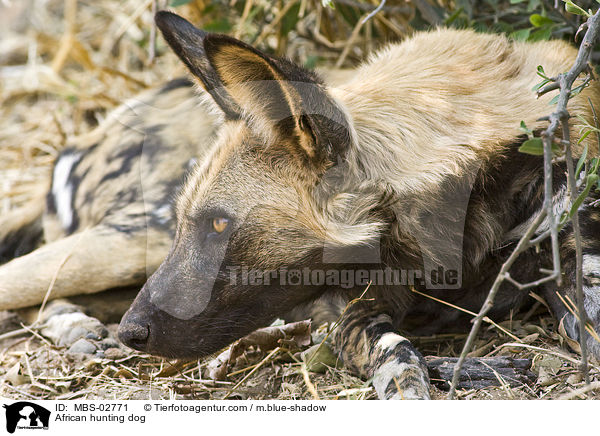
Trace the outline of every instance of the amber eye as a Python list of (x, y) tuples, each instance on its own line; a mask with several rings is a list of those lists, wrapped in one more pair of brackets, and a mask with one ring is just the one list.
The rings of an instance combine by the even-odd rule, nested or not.
[(212, 221), (212, 226), (215, 232), (218, 233), (222, 233), (227, 227), (229, 223), (229, 219), (220, 217), (218, 218), (214, 218)]

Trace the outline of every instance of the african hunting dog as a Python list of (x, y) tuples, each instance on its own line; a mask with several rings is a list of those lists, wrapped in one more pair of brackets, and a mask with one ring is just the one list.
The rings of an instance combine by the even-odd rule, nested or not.
[[(55, 163), (51, 185), (48, 189), (47, 201), (35, 201), (26, 211), (18, 210), (0, 219), (0, 263), (10, 261), (0, 266), (0, 308), (16, 308), (39, 304), (44, 297), (56, 272), (60, 271), (52, 285), (51, 299), (133, 285), (141, 285), (166, 256), (173, 237), (172, 200), (188, 169), (207, 152), (214, 138), (216, 118), (197, 104), (197, 95), (188, 79), (177, 79), (158, 89), (146, 92), (126, 102), (116, 110), (95, 130), (69, 143)], [(42, 246), (30, 252), (42, 242)]]
[[(541, 64), (550, 75), (569, 69), (577, 52), (562, 42), (546, 42), (533, 45), (508, 41), (505, 37), (450, 30), (419, 34), (401, 44), (388, 46), (355, 71), (353, 78), (336, 88), (325, 85), (320, 78), (286, 60), (273, 58), (231, 37), (204, 33), (173, 13), (160, 12), (156, 21), (168, 43), (191, 71), (197, 83), (207, 91), (222, 119), (215, 143), (181, 188), (175, 206), (176, 222), (173, 244), (161, 265), (146, 284), (121, 322), (119, 338), (133, 348), (169, 357), (197, 357), (207, 355), (298, 305), (332, 294), (350, 300), (366, 292), (365, 297), (348, 308), (334, 338), (346, 367), (365, 377), (371, 377), (380, 398), (428, 398), (428, 377), (422, 357), (397, 331), (398, 327), (423, 334), (453, 329), (465, 321), (460, 313), (411, 291), (419, 291), (475, 312), (479, 309), (501, 265), (541, 206), (543, 193), (542, 158), (517, 152), (524, 138), (519, 128), (520, 121), (537, 130), (545, 126), (537, 119), (549, 111), (549, 97), (536, 98), (529, 91), (537, 81), (536, 67)], [(585, 242), (586, 310), (594, 324), (600, 322), (600, 213), (589, 200), (581, 212)], [(157, 220), (151, 217), (164, 205), (164, 196), (153, 194), (151, 204), (138, 212), (151, 226), (147, 236), (135, 240), (138, 228), (120, 228), (127, 219), (105, 231), (117, 231), (123, 244), (154, 247)], [(543, 244), (538, 252), (525, 252), (510, 274), (518, 281), (528, 281), (550, 263), (549, 248)], [(561, 293), (573, 296), (574, 251), (570, 226), (560, 233), (565, 278)], [(501, 289), (491, 317), (501, 318), (524, 302), (527, 294), (506, 283)], [(573, 317), (561, 305), (553, 286), (541, 289), (572, 337), (579, 338)], [(598, 104), (598, 85), (593, 84), (569, 104), (571, 115), (591, 116), (588, 98)], [(194, 128), (204, 120), (191, 111), (180, 118), (164, 117), (159, 129)], [(97, 259), (113, 256), (104, 266), (108, 272), (123, 260), (122, 275), (128, 278), (127, 250), (115, 260), (116, 251), (93, 245)], [(166, 169), (158, 173), (169, 180), (179, 179), (188, 158), (167, 152), (147, 167), (171, 162), (179, 177), (169, 178)], [(88, 178), (82, 157), (67, 161), (67, 181)], [(555, 203), (559, 209), (566, 203), (564, 168), (557, 162)], [(600, 346), (586, 338), (595, 357), (600, 358)], [(74, 226), (71, 231), (83, 229), (80, 219), (62, 222)], [(191, 144), (199, 145), (207, 136), (203, 129), (197, 141), (190, 135)], [(89, 276), (78, 285), (91, 292)], [(68, 211), (74, 211), (85, 204), (85, 197)], [(149, 187), (174, 185), (160, 180)], [(10, 295), (4, 293), (3, 306), (8, 308)], [(10, 261), (4, 268), (38, 252)], [(54, 180), (62, 174), (58, 160)], [(162, 243), (155, 257), (165, 256)]]

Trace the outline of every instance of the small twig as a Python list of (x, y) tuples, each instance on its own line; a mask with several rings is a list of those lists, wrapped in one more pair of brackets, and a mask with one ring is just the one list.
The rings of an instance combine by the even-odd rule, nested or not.
[[(577, 306), (572, 302), (572, 301), (567, 294), (564, 298), (560, 293), (560, 292), (556, 291), (557, 296), (573, 316), (575, 316), (579, 323), (580, 318)], [(586, 321), (585, 324), (586, 331), (597, 341), (600, 342), (600, 337), (593, 327), (590, 323)]]
[(393, 380), (395, 384), (396, 388), (397, 391), (400, 396), (401, 400), (404, 400), (403, 390), (402, 389), (397, 378), (398, 377), (393, 377)]
[(523, 348), (532, 350), (556, 356), (570, 362), (574, 364), (578, 364), (579, 362), (578, 360), (567, 355), (563, 353), (546, 349), (539, 347), (527, 344), (517, 343), (505, 343), (498, 346), (497, 351), (501, 350), (503, 348)]
[(543, 221), (547, 214), (544, 209), (531, 224), (528, 229), (519, 241), (515, 249), (502, 266), (480, 311), (473, 321), (473, 325), (465, 343), (458, 361), (454, 368), (453, 376), (449, 392), (446, 398), (451, 399), (454, 397), (457, 384), (459, 380), (461, 370), (467, 355), (471, 349), (484, 317), (492, 307), (496, 295), (504, 279), (506, 274), (512, 265), (526, 246), (532, 236)]
[(30, 327), (25, 325), (21, 324), (24, 330), (26, 331), (37, 338), (41, 341), (47, 346), (49, 347), (53, 347), (54, 345), (50, 343), (47, 339), (41, 336), (37, 331)]
[(112, 48), (116, 47), (120, 40), (127, 31), (131, 25), (135, 23), (135, 22), (154, 1), (155, 0), (144, 0), (138, 7), (121, 25), (115, 33), (113, 39)]
[(29, 332), (25, 328), (21, 328), (19, 329), (13, 330), (0, 335), (0, 341), (24, 334)]
[(376, 6), (366, 3), (364, 3), (352, 0), (335, 0), (335, 3), (342, 4), (348, 6), (353, 7), (359, 10), (364, 11), (371, 12), (375, 10), (383, 11), (395, 15), (405, 15), (409, 14), (413, 11), (413, 7), (407, 6), (392, 6), (380, 5)]
[(320, 398), (316, 389), (310, 378), (308, 371), (306, 367), (306, 364), (303, 363), (300, 368), (303, 378), (308, 390), (311, 394), (315, 400), (320, 400)]
[[(437, 298), (427, 294), (421, 292), (417, 290), (413, 287), (409, 287), (411, 291), (418, 294), (431, 299), (435, 301), (453, 308), (473, 316), (477, 316), (477, 314), (461, 307)], [(490, 324), (514, 340), (521, 342), (521, 339), (514, 335), (510, 332), (502, 327), (486, 316), (482, 320)]]
[(282, 19), (287, 13), (299, 0), (292, 0), (287, 2), (284, 7), (280, 10), (273, 20), (265, 27), (263, 29), (260, 34), (252, 43), (253, 45), (257, 45), (261, 43), (272, 31), (279, 23)]
[(37, 317), (35, 321), (30, 327), (31, 329), (38, 324), (40, 320), (46, 304), (50, 296), (61, 269), (72, 254), (84, 235), (85, 235), (89, 228), (85, 228), (79, 235), (79, 236), (73, 244), (69, 251), (65, 255), (57, 267), (42, 301)]
[(52, 62), (51, 68), (55, 73), (59, 73), (62, 69), (73, 47), (77, 27), (76, 23), (77, 9), (77, 0), (64, 0), (64, 17), (66, 24), (66, 29), (60, 41), (58, 50)]
[(572, 391), (566, 394), (564, 394), (557, 398), (557, 400), (570, 400), (581, 396), (591, 391), (598, 390), (600, 389), (600, 382), (594, 382)]
[(500, 384), (503, 390), (513, 399), (514, 399), (514, 395), (509, 385), (504, 379), (494, 368), (487, 364), (484, 360), (480, 360), (481, 364), (490, 369)]
[(538, 98), (543, 95), (547, 93), (560, 88), (560, 85), (556, 77), (554, 77), (549, 80), (553, 80), (551, 82), (544, 86), (540, 88), (537, 92), (537, 96)]
[(321, 342), (314, 353), (313, 353), (311, 357), (306, 363), (307, 366), (311, 364), (314, 358), (318, 355), (320, 350), (327, 340), (332, 333), (336, 330), (339, 325), (340, 321), (348, 309), (356, 303), (363, 300), (364, 296), (371, 286), (372, 282), (370, 281), (367, 285), (365, 289), (360, 296), (350, 301), (346, 306), (342, 312), (338, 317), (330, 330)]
[[(563, 136), (561, 142), (565, 148), (571, 204), (577, 197), (572, 158), (571, 153), (567, 106), (573, 83), (582, 72), (589, 71), (589, 62), (592, 50), (598, 38), (598, 22), (600, 15), (600, 9), (587, 20), (587, 30), (573, 66), (568, 72), (551, 79), (552, 83), (540, 89), (538, 96), (554, 89), (560, 89), (556, 111), (544, 118), (550, 122), (549, 126), (542, 134), (544, 162), (544, 194), (543, 211), (530, 226), (517, 245), (515, 249), (503, 265), (478, 315), (473, 321), (473, 325), (454, 370), (451, 386), (447, 398), (453, 399), (460, 374), (466, 356), (471, 348), (484, 316), (491, 309), (496, 294), (504, 279), (521, 289), (525, 289), (529, 285), (522, 285), (512, 279), (508, 273), (510, 268), (520, 253), (531, 247), (530, 240), (544, 219), (547, 218), (551, 241), (553, 270), (548, 271), (548, 276), (533, 283), (540, 284), (554, 279), (560, 287), (562, 279), (561, 274), (558, 232), (558, 218), (555, 214), (553, 200), (553, 157), (552, 146), (555, 140), (555, 132), (560, 126)], [(582, 261), (581, 238), (577, 213), (575, 213), (572, 220), (576, 244), (577, 265), (576, 282), (577, 305), (580, 315), (579, 320), (581, 352), (582, 357), (580, 367), (585, 379), (589, 383), (587, 356), (585, 340), (585, 322), (587, 318), (584, 306), (582, 286)], [(541, 241), (539, 236), (534, 242)]]
[[(149, 50), (148, 65), (152, 65), (154, 61), (156, 52), (156, 37), (157, 33), (156, 31), (157, 27), (155, 22), (153, 19), (150, 27), (149, 44)], [(155, 16), (158, 8), (157, 5), (158, 0), (152, 0), (151, 11), (153, 16)]]
[(365, 18), (369, 15), (365, 13), (357, 23), (354, 28), (351, 34), (346, 43), (342, 52), (335, 65), (335, 68), (341, 68), (349, 52), (358, 36), (359, 33), (363, 26), (366, 21)]
[(381, 0), (380, 4), (370, 13), (362, 20), (362, 24), (364, 24), (373, 17), (381, 11), (384, 7), (386, 3), (386, 0)]
[(271, 357), (275, 355), (280, 349), (280, 347), (277, 347), (271, 351), (260, 363), (256, 365), (252, 371), (251, 371), (245, 376), (232, 388), (231, 388), (223, 398), (224, 399), (228, 398), (231, 394), (260, 368), (271, 359)]
[(253, 4), (253, 0), (246, 0), (243, 11), (241, 17), (238, 22), (237, 27), (237, 29), (234, 35), (235, 38), (240, 39), (243, 33), (244, 27), (245, 24), (251, 11), (252, 6)]
[(407, 30), (402, 30), (399, 26), (381, 14), (380, 14), (376, 16), (376, 20), (380, 22), (385, 26), (391, 30), (393, 32), (400, 38), (404, 38), (407, 34)]

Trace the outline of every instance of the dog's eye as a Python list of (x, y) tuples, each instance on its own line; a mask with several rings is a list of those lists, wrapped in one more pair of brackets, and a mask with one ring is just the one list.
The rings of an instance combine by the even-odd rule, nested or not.
[(214, 218), (212, 221), (212, 226), (214, 231), (219, 234), (225, 231), (230, 221), (226, 218), (220, 217), (218, 218)]

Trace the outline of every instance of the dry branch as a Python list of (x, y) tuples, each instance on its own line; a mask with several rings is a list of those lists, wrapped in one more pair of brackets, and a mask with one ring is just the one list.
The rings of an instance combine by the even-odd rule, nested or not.
[[(524, 289), (554, 280), (560, 285), (561, 276), (558, 240), (558, 217), (553, 209), (552, 166), (552, 145), (555, 140), (555, 132), (560, 126), (563, 137), (561, 143), (565, 148), (565, 159), (567, 163), (570, 203), (573, 204), (577, 196), (570, 142), (567, 105), (574, 82), (581, 73), (590, 69), (589, 64), (593, 48), (598, 39), (600, 14), (600, 9), (580, 28), (586, 32), (573, 66), (569, 71), (552, 79), (551, 83), (540, 89), (538, 95), (544, 94), (552, 90), (560, 89), (556, 110), (547, 118), (551, 125), (542, 133), (544, 153), (544, 199), (543, 210), (530, 226), (502, 267), (480, 311), (473, 321), (473, 325), (454, 370), (451, 386), (447, 398), (452, 400), (459, 382), (462, 367), (476, 337), (483, 319), (488, 311), (492, 308), (495, 296), (505, 279), (520, 289)], [(520, 254), (533, 246), (530, 240), (545, 218), (548, 220), (550, 231), (536, 238), (536, 243), (550, 235), (554, 270), (546, 271), (547, 276), (537, 281), (522, 285), (510, 278), (509, 269)], [(572, 218), (573, 228), (576, 244), (577, 269), (576, 284), (577, 305), (580, 316), (579, 321), (581, 349), (581, 370), (587, 383), (589, 383), (585, 334), (586, 315), (583, 305), (582, 276), (582, 251), (578, 215), (576, 211)]]

